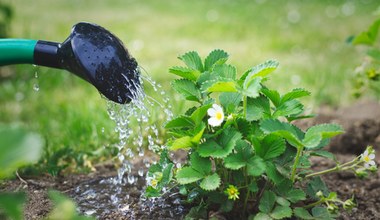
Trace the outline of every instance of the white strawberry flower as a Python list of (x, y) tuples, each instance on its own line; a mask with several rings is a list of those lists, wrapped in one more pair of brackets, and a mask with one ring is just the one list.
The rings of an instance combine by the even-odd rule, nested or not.
[(224, 113), (222, 107), (216, 104), (213, 104), (211, 108), (209, 108), (207, 112), (210, 117), (208, 120), (209, 125), (214, 126), (212, 127), (220, 126), (224, 120)]
[(376, 164), (374, 160), (375, 159), (375, 155), (373, 151), (370, 152), (368, 149), (361, 155), (361, 160), (364, 161), (364, 167), (367, 168), (372, 167), (370, 166), (375, 166)]

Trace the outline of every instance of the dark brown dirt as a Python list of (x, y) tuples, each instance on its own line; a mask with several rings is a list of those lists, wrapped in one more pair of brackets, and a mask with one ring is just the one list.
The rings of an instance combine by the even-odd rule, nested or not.
[[(371, 102), (360, 102), (352, 106), (338, 109), (322, 108), (318, 111), (318, 116), (314, 119), (303, 122), (297, 125), (304, 128), (314, 124), (335, 122), (342, 125), (345, 129), (346, 133), (334, 139), (329, 146), (330, 150), (336, 154), (338, 159), (343, 162), (349, 160), (363, 152), (367, 145), (373, 145), (377, 152), (376, 163), (380, 164), (380, 107), (379, 103)], [(28, 195), (28, 202), (25, 208), (25, 219), (40, 219), (48, 213), (52, 206), (47, 197), (47, 189), (56, 189), (65, 193), (73, 198), (80, 204), (84, 204), (82, 199), (77, 197), (83, 195), (77, 190), (88, 185), (96, 188), (95, 185), (101, 185), (101, 180), (108, 179), (116, 174), (116, 170), (112, 165), (106, 166), (102, 165), (97, 167), (97, 171), (93, 173), (85, 175), (75, 175), (54, 178), (50, 176), (44, 176), (29, 178), (24, 177), (27, 183), (25, 183), (18, 179), (0, 184), (0, 191), (14, 191), (25, 190)], [(323, 176), (330, 190), (336, 191), (341, 199), (348, 199), (354, 194), (358, 205), (351, 213), (343, 212), (339, 219), (380, 219), (380, 173), (379, 171), (368, 179), (360, 180), (350, 173), (335, 173)], [(179, 205), (176, 197), (167, 198), (165, 202), (158, 201), (161, 205), (155, 205), (153, 201), (144, 206), (139, 202), (141, 193), (141, 188), (132, 187), (128, 184), (118, 189), (119, 193), (128, 192), (130, 205), (122, 207), (117, 211), (111, 209), (107, 212), (94, 212), (99, 219), (183, 219), (183, 214), (188, 208)], [(313, 169), (319, 170), (334, 166), (333, 163), (325, 159), (315, 158), (313, 161)], [(99, 186), (100, 191), (104, 186)], [(88, 201), (92, 200), (89, 196)], [(109, 201), (105, 199), (103, 202)]]

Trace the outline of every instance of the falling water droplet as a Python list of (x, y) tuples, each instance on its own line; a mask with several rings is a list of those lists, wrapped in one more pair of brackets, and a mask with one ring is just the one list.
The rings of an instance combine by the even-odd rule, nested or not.
[(103, 133), (105, 132), (105, 128), (103, 126), (101, 129), (102, 134)]
[(34, 91), (38, 92), (40, 89), (39, 85), (37, 84), (39, 83), (34, 83), (33, 87)]
[(37, 79), (38, 77), (38, 72), (36, 70), (35, 73), (34, 77)]

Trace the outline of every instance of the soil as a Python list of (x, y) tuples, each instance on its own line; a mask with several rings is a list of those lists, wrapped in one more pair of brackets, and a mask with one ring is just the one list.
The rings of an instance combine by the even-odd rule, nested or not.
[[(141, 201), (141, 194), (144, 183), (143, 177), (135, 173), (138, 183), (134, 185), (126, 184), (120, 185), (111, 183), (116, 175), (116, 169), (112, 164), (104, 165), (96, 166), (97, 171), (89, 174), (73, 175), (62, 177), (41, 176), (37, 177), (25, 177), (0, 184), (0, 191), (6, 191), (11, 192), (23, 190), (27, 192), (28, 198), (24, 213), (25, 219), (41, 219), (51, 210), (52, 205), (47, 196), (47, 189), (56, 189), (73, 198), (77, 203), (81, 212), (95, 216), (99, 219), (182, 219), (190, 207), (182, 206), (176, 192), (166, 195), (165, 199), (153, 201)], [(296, 125), (305, 128), (314, 124), (335, 122), (342, 125), (346, 132), (332, 140), (328, 149), (336, 154), (338, 159), (343, 162), (351, 159), (363, 152), (367, 145), (372, 145), (376, 151), (380, 152), (380, 105), (375, 102), (360, 102), (352, 106), (336, 109), (324, 107), (319, 110), (316, 118), (302, 122)], [(363, 180), (356, 178), (353, 174), (344, 172), (330, 174), (323, 177), (329, 188), (337, 192), (340, 198), (347, 199), (355, 195), (357, 206), (351, 213), (342, 212), (340, 219), (380, 219), (380, 170), (367, 179)], [(319, 170), (334, 166), (331, 161), (315, 157), (313, 161), (313, 169)], [(376, 163), (380, 164), (380, 153), (376, 157)]]

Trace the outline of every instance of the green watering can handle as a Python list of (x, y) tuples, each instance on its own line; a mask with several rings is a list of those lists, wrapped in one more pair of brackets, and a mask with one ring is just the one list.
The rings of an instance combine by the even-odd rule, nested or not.
[(34, 50), (37, 43), (37, 40), (20, 39), (0, 39), (0, 66), (8, 65), (13, 64), (34, 64)]

